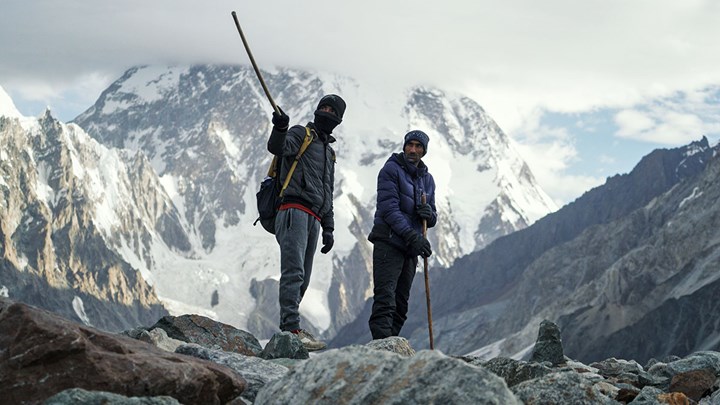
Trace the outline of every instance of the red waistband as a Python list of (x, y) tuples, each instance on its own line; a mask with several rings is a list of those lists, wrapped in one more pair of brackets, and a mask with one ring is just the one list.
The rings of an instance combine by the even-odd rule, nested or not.
[(298, 209), (309, 214), (319, 221), (321, 221), (321, 218), (311, 210), (308, 208), (300, 204), (296, 203), (285, 203), (280, 205), (279, 210), (286, 210), (291, 208)]

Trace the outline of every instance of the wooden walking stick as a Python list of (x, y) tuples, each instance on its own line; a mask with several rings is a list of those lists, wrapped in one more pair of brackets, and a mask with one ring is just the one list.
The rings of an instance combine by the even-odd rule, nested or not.
[[(424, 273), (425, 287), (427, 308), (427, 312), (429, 332), (429, 340), (430, 348), (432, 351), (434, 347), (431, 306), (430, 291), (428, 269), (428, 258), (423, 256), (424, 266)], [(427, 238), (427, 220), (423, 218), (422, 223), (423, 237)], [(426, 196), (423, 192), (421, 199), (422, 204), (426, 204)]]
[(266, 95), (274, 110), (278, 114), (280, 114), (280, 111), (273, 99), (258, 68), (241, 27), (235, 11), (232, 11), (232, 16), (236, 25), (238, 31), (241, 37), (242, 41), (250, 60), (256, 74)]

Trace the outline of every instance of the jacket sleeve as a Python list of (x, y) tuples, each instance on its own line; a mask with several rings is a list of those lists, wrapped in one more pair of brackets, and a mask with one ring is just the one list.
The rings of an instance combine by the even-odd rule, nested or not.
[(280, 156), (293, 156), (297, 154), (304, 139), (305, 135), (304, 127), (297, 125), (291, 128), (287, 131), (278, 131), (273, 127), (267, 144), (267, 148), (270, 153)]
[(377, 205), (381, 218), (389, 225), (393, 232), (401, 236), (413, 229), (406, 215), (403, 214), (400, 207), (400, 199), (399, 176), (398, 168), (390, 164), (386, 164), (381, 170), (378, 176)]
[(427, 203), (431, 206), (433, 212), (431, 218), (427, 222), (428, 228), (434, 227), (437, 222), (437, 211), (435, 201), (435, 186), (434, 179), (428, 172), (428, 185), (427, 189), (430, 190)]
[(321, 219), (321, 226), (323, 230), (327, 230), (334, 231), (334, 205), (333, 201), (334, 191), (335, 167), (335, 152), (330, 148), (331, 152), (333, 156), (332, 160), (333, 160), (332, 170), (330, 172), (330, 179), (329, 184), (330, 192), (329, 196), (330, 208), (324, 215)]

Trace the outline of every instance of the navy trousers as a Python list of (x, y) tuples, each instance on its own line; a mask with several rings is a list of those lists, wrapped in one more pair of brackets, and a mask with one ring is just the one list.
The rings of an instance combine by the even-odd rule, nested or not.
[(408, 303), (411, 287), (415, 275), (418, 260), (417, 256), (411, 256), (382, 240), (375, 240), (373, 254), (373, 272), (374, 292), (372, 312), (369, 322), (369, 326), (373, 339), (381, 339), (398, 335), (407, 318)]

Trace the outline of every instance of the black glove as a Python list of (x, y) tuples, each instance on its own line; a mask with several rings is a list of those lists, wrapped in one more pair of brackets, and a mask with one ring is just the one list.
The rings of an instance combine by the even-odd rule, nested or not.
[(332, 230), (324, 230), (322, 233), (322, 242), (323, 246), (321, 249), (321, 253), (326, 254), (331, 250), (334, 244), (334, 239)]
[(272, 124), (275, 126), (276, 130), (282, 131), (286, 131), (288, 129), (290, 117), (286, 115), (279, 106), (278, 109), (279, 113), (273, 110), (272, 119)]
[(426, 220), (430, 220), (432, 217), (433, 211), (430, 205), (426, 203), (427, 204), (422, 204), (416, 207), (416, 214), (422, 219)]
[(418, 233), (414, 231), (408, 231), (404, 237), (404, 238), (410, 247), (410, 254), (413, 256), (421, 255), (419, 256), (427, 257), (431, 256), (432, 252), (431, 246), (429, 241), (424, 237)]

